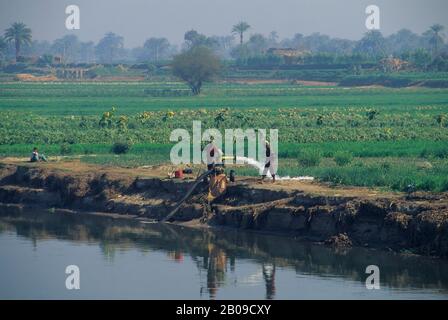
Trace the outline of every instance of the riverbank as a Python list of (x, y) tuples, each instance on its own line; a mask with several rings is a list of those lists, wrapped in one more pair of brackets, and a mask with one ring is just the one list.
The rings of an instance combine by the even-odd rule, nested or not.
[[(200, 190), (185, 203), (174, 217), (174, 222), (193, 225), (220, 226), (263, 232), (272, 232), (336, 246), (356, 246), (373, 247), (440, 257), (448, 257), (448, 193), (415, 193), (410, 196), (402, 193), (388, 193), (366, 188), (334, 188), (316, 182), (282, 181), (275, 184), (257, 184), (255, 178), (239, 177), (235, 183), (230, 184), (225, 196), (210, 205), (206, 204), (203, 193), (206, 189)], [(73, 161), (67, 161), (32, 164), (4, 159), (0, 164), (0, 202), (3, 210), (28, 210), (32, 207), (51, 208), (56, 212), (60, 209), (68, 209), (109, 214), (136, 219), (159, 220), (166, 216), (193, 184), (194, 179), (176, 180), (165, 178), (169, 167), (156, 167), (131, 169), (101, 166)]]

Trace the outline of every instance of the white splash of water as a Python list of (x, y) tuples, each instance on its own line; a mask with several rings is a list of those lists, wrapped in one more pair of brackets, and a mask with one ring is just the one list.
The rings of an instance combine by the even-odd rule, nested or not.
[[(251, 158), (239, 156), (236, 157), (237, 163), (240, 162), (246, 163), (251, 166), (259, 170), (260, 174), (262, 173), (265, 165)], [(287, 176), (283, 177), (279, 176), (276, 176), (276, 180), (285, 180), (306, 181), (314, 181), (314, 177), (306, 176), (293, 177)], [(272, 178), (270, 173), (268, 170), (267, 175), (267, 177)]]
[(257, 169), (261, 172), (263, 171), (264, 167), (264, 165), (263, 164), (259, 162), (254, 159), (246, 157), (238, 156), (236, 158), (237, 163), (239, 162), (246, 163)]

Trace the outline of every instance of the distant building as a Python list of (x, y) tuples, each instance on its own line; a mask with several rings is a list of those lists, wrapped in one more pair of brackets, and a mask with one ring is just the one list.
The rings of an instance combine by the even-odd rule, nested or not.
[(307, 50), (302, 50), (291, 48), (271, 48), (267, 50), (267, 54), (277, 56), (284, 58), (285, 62), (289, 64), (294, 63), (302, 63), (305, 56), (306, 56), (312, 53), (311, 52)]
[(406, 69), (409, 65), (409, 63), (408, 62), (397, 58), (389, 57), (388, 58), (382, 59), (379, 63), (379, 68), (384, 72), (394, 72)]
[(266, 52), (269, 54), (280, 56), (294, 57), (298, 57), (310, 54), (310, 51), (304, 50), (300, 50), (292, 48), (271, 48)]

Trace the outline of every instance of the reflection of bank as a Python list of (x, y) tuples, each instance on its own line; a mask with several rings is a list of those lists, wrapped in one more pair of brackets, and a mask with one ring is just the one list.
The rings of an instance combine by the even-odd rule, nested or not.
[[(403, 255), (377, 250), (373, 251), (355, 247), (343, 251), (324, 246), (317, 246), (283, 237), (242, 232), (228, 229), (202, 229), (186, 228), (169, 224), (142, 224), (138, 221), (112, 218), (96, 215), (84, 214), (50, 213), (46, 211), (39, 212), (35, 209), (18, 212), (16, 208), (0, 206), (0, 234), (11, 231), (24, 238), (32, 240), (36, 248), (41, 240), (52, 239), (70, 240), (79, 243), (98, 244), (105, 262), (113, 261), (115, 253), (136, 249), (143, 253), (154, 252), (174, 252), (173, 258), (178, 259), (182, 253), (188, 269), (190, 256), (199, 271), (199, 279), (193, 285), (201, 287), (208, 296), (207, 286), (211, 286), (214, 298), (224, 281), (232, 285), (235, 281), (235, 290), (245, 284), (265, 285), (266, 297), (277, 298), (279, 294), (275, 282), (278, 278), (277, 271), (291, 270), (302, 276), (314, 275), (320, 277), (336, 276), (344, 280), (354, 281), (364, 285), (366, 277), (365, 267), (372, 264), (381, 265), (381, 282), (384, 287), (390, 287), (402, 290), (436, 290), (444, 294), (448, 294), (448, 265), (445, 260), (429, 259), (413, 255)], [(251, 266), (256, 266), (256, 273), (244, 279), (239, 278), (242, 274), (242, 270), (235, 270), (237, 259), (241, 265), (249, 261)], [(291, 293), (282, 287), (281, 292), (287, 295)], [(162, 274), (170, 272), (163, 270)]]

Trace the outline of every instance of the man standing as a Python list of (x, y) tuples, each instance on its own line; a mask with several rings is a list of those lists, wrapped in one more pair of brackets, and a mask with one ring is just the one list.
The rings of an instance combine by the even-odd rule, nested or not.
[(268, 141), (266, 141), (265, 144), (266, 154), (264, 170), (263, 171), (261, 181), (262, 181), (266, 178), (268, 171), (271, 175), (274, 183), (275, 183), (276, 171), (276, 167), (277, 161), (275, 153), (272, 151), (270, 145)]

